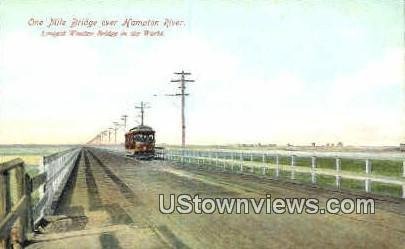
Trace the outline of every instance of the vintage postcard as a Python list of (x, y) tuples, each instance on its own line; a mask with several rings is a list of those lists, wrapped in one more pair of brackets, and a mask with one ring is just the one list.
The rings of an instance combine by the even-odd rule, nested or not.
[(0, 248), (56, 249), (79, 248), (97, 249), (154, 248), (405, 248), (405, 127), (404, 0), (265, 0), (251, 1), (211, 0), (203, 1), (181, 0), (166, 1), (124, 0), (0, 0)]

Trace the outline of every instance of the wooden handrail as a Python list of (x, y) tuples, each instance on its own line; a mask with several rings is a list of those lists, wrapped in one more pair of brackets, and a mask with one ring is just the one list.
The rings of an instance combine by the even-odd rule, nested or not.
[(26, 215), (23, 213), (25, 213), (27, 206), (27, 202), (28, 198), (24, 195), (19, 201), (15, 207), (9, 212), (5, 218), (1, 220), (0, 225), (0, 240), (4, 240), (8, 238), (10, 232), (16, 220), (20, 217)]
[[(24, 163), (22, 159), (18, 158), (13, 160), (0, 164), (0, 249), (6, 249), (13, 245), (13, 247), (20, 245), (25, 241), (26, 232), (31, 231), (32, 229), (31, 204), (31, 193), (45, 182), (46, 174), (44, 173), (32, 178), (27, 174), (25, 172)], [(11, 192), (11, 185), (10, 177), (15, 177), (16, 186), (14, 186), (16, 195), (17, 203), (12, 206), (11, 199), (12, 199)], [(10, 174), (12, 170), (15, 170), (14, 174)]]
[[(25, 242), (27, 234), (32, 232), (35, 224), (44, 214), (44, 209), (40, 209), (42, 204), (53, 200), (54, 195), (45, 194), (43, 198), (40, 202), (33, 205), (31, 198), (31, 194), (42, 186), (50, 183), (50, 188), (45, 188), (52, 190), (53, 181), (63, 172), (66, 162), (70, 165), (74, 165), (73, 157), (64, 157), (64, 155), (77, 149), (73, 148), (44, 157), (44, 164), (48, 164), (48, 171), (44, 172), (33, 177), (26, 174), (23, 160), (19, 158), (0, 164), (0, 249), (19, 248)], [(62, 166), (54, 168), (51, 164), (61, 158)], [(13, 204), (11, 200), (15, 200), (17, 203)], [(12, 181), (16, 184), (11, 186)], [(16, 191), (11, 191), (12, 187)], [(16, 180), (14, 182), (11, 177)], [(70, 175), (64, 176), (65, 178)], [(11, 196), (13, 194), (16, 196)]]
[(0, 163), (0, 174), (6, 171), (8, 171), (17, 167), (23, 164), (24, 163), (22, 159), (21, 158), (17, 158), (3, 163)]

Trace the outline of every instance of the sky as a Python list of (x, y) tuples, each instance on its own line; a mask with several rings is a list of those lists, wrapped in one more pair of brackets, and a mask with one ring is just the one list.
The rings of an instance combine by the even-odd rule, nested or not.
[[(222, 144), (247, 143), (308, 145), (313, 142), (320, 144), (343, 142), (348, 145), (396, 145), (405, 141), (404, 28), (403, 1), (200, 1), (130, 1), (22, 1), (0, 0), (0, 144), (29, 143), (42, 144), (85, 143), (101, 131), (108, 128), (124, 114), (129, 115), (128, 128), (139, 123), (138, 111), (133, 107), (141, 101), (147, 101), (151, 108), (146, 110), (145, 123), (157, 130), (157, 143), (179, 144), (181, 140), (180, 98), (164, 96), (178, 92), (177, 85), (169, 81), (177, 77), (172, 73), (184, 70), (192, 73), (190, 78), (196, 81), (187, 85), (186, 114), (187, 144)], [(164, 37), (41, 37), (41, 30), (51, 31), (43, 27), (27, 25), (30, 18), (47, 21), (58, 16), (69, 21), (73, 18), (108, 19), (122, 20), (126, 18), (162, 20), (168, 18), (184, 21), (185, 26), (163, 29)], [(123, 138), (123, 127), (118, 134), (118, 140)]]

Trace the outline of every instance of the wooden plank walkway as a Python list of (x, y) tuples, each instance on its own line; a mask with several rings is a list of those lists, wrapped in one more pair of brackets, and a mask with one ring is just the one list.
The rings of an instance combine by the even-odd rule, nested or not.
[(82, 152), (65, 189), (54, 216), (47, 218), (41, 233), (34, 236), (27, 248), (303, 248), (401, 248), (405, 243), (405, 201), (398, 199), (377, 199), (376, 214), (360, 215), (320, 215), (228, 214), (163, 214), (159, 212), (158, 194), (198, 194), (203, 197), (244, 197), (259, 198), (271, 193), (272, 198), (283, 197), (318, 197), (321, 201), (331, 197), (360, 197), (346, 193), (334, 192), (250, 176), (234, 175), (222, 172), (202, 171), (190, 168), (179, 168), (165, 161), (152, 161), (140, 162), (118, 154), (92, 148), (86, 148)]

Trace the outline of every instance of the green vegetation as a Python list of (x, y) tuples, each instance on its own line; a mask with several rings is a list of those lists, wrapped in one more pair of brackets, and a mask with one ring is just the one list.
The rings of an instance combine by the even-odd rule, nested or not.
[(275, 169), (271, 169), (267, 168), (266, 171), (266, 176), (268, 176), (272, 178), (275, 178), (276, 176), (276, 170)]
[(334, 158), (317, 158), (316, 160), (316, 164), (317, 168), (330, 169), (336, 169), (336, 159)]
[[(402, 174), (402, 161), (384, 160), (371, 160), (371, 175), (391, 177), (400, 177)], [(380, 194), (398, 197), (402, 196), (402, 190), (401, 186), (390, 184), (385, 184), (373, 182), (372, 187), (372, 192)], [(365, 173), (365, 160), (361, 159), (341, 159), (340, 163), (342, 171), (350, 171), (356, 173)], [(280, 169), (279, 178), (282, 179), (307, 184), (312, 184), (311, 174), (308, 172), (295, 172), (292, 180), (291, 171)], [(364, 191), (365, 185), (363, 180), (359, 180), (342, 178), (339, 186), (343, 189), (353, 191)], [(336, 188), (336, 177), (332, 176), (316, 174), (316, 184), (321, 187)], [(336, 170), (336, 157), (324, 158), (316, 157), (316, 167), (320, 169), (327, 169)], [(312, 157), (301, 157), (295, 156), (295, 165), (298, 167), (312, 167)], [(245, 173), (258, 175), (259, 176), (263, 175), (263, 169), (258, 163), (256, 167), (244, 164), (243, 169)], [(218, 170), (222, 170), (223, 166), (221, 159), (216, 167), (215, 161), (210, 162), (205, 168)], [(291, 165), (291, 156), (279, 156), (279, 165)], [(239, 161), (239, 154), (234, 154), (233, 168), (233, 172), (240, 172), (240, 165), (235, 161)], [(266, 168), (265, 176), (275, 178), (276, 173), (276, 169)], [(276, 163), (276, 155), (265, 155), (265, 163)], [(253, 162), (263, 162), (263, 154), (252, 154)], [(251, 162), (251, 154), (245, 152), (242, 159), (247, 162)], [(232, 171), (232, 165), (228, 162), (226, 165), (226, 171)], [(225, 158), (229, 160), (233, 157), (228, 153)]]
[(340, 185), (341, 189), (351, 190), (358, 191), (364, 191), (365, 187), (364, 186), (364, 181), (352, 179), (342, 178), (341, 181)]
[(341, 170), (347, 171), (358, 172), (365, 172), (365, 160), (351, 159), (341, 159)]
[(291, 157), (284, 156), (280, 156), (279, 159), (279, 164), (282, 165), (291, 165)]
[[(388, 160), (374, 160), (371, 161), (371, 174), (375, 176), (396, 177), (401, 177), (403, 169), (402, 161)], [(263, 175), (263, 168), (260, 166), (263, 161), (263, 154), (257, 153), (243, 153), (243, 160), (247, 162), (257, 162), (256, 167), (244, 164), (243, 171), (248, 174), (254, 174), (259, 176)], [(397, 197), (402, 197), (402, 187), (399, 185), (373, 182), (371, 185), (371, 192), (373, 193)], [(365, 159), (350, 159), (342, 158), (340, 161), (341, 170), (347, 172), (364, 175), (366, 163)], [(308, 172), (295, 172), (292, 179), (292, 174), (290, 170), (280, 170), (278, 178), (305, 184), (312, 184), (311, 174)], [(365, 192), (365, 186), (364, 180), (341, 178), (340, 184), (340, 188), (345, 190)], [(324, 175), (316, 174), (316, 185), (329, 188), (336, 188), (336, 176), (332, 175)], [(316, 157), (316, 168), (323, 169), (336, 170), (336, 158), (332, 157), (326, 158)], [(294, 158), (296, 167), (312, 167), (312, 157), (308, 156), (297, 156)], [(285, 155), (279, 155), (279, 164), (283, 166), (291, 166), (291, 156)], [(265, 155), (264, 162), (274, 164), (276, 163), (276, 155)], [(266, 168), (265, 175), (272, 178), (276, 178), (276, 170), (271, 168)], [(214, 160), (209, 167), (222, 170), (223, 162), (219, 162), (216, 167)], [(228, 153), (225, 158), (229, 160), (232, 158), (236, 161), (239, 161), (239, 154), (234, 154), (233, 157)], [(233, 172), (240, 172), (240, 166), (237, 162), (233, 168)], [(231, 171), (232, 164), (227, 164), (226, 170)]]
[(312, 167), (312, 158), (306, 157), (295, 157), (295, 165), (297, 166), (308, 167)]
[(280, 170), (279, 173), (279, 178), (282, 179), (291, 179), (291, 172), (289, 171), (284, 170)]
[[(294, 174), (294, 181), (301, 183), (311, 184), (312, 182), (311, 175), (310, 173), (296, 172)], [(291, 173), (290, 175), (290, 180), (291, 178)]]
[(379, 194), (387, 195), (397, 197), (401, 197), (402, 191), (402, 187), (398, 185), (394, 185), (390, 184), (373, 182), (371, 185), (371, 188), (372, 192)]
[(276, 156), (274, 155), (268, 155), (266, 159), (267, 162), (269, 163), (276, 164)]
[(330, 187), (336, 187), (336, 177), (334, 176), (321, 175), (317, 175), (317, 183), (319, 186)]
[(402, 172), (402, 161), (379, 160), (378, 160), (372, 160), (371, 163), (371, 173), (374, 175), (393, 176), (401, 176)]

